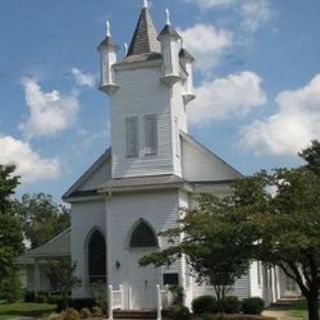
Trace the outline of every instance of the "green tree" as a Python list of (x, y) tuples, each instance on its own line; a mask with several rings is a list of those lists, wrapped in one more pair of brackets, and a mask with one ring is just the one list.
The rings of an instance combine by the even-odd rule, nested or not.
[(68, 299), (71, 293), (72, 289), (78, 288), (81, 284), (81, 280), (74, 275), (76, 267), (75, 263), (71, 263), (69, 258), (64, 258), (58, 259), (51, 259), (47, 261), (46, 265), (44, 265), (44, 271), (49, 279), (52, 290), (59, 293), (64, 303), (65, 308), (68, 309)]
[(12, 269), (9, 274), (5, 275), (7, 276), (0, 280), (0, 300), (4, 300), (10, 303), (14, 302), (22, 298), (23, 296), (23, 292), (21, 284), (19, 272), (16, 270)]
[[(319, 306), (318, 302), (320, 285), (320, 173), (320, 146), (319, 142), (314, 141), (311, 147), (301, 152), (300, 156), (306, 160), (306, 165), (292, 169), (283, 168), (275, 169), (265, 180), (265, 186), (257, 191), (265, 194), (265, 199), (256, 206), (256, 210), (252, 214), (252, 220), (259, 231), (259, 237), (254, 249), (255, 257), (260, 260), (270, 265), (277, 265), (283, 270), (285, 274), (296, 282), (307, 301), (310, 320), (319, 320)], [(269, 188), (276, 190), (274, 196), (267, 195)]]
[(0, 164), (0, 214), (6, 214), (11, 208), (12, 203), (12, 199), (11, 196), (14, 195), (16, 187), (19, 185), (19, 177), (13, 175), (15, 170), (15, 166), (5, 166)]
[(0, 281), (1, 281), (12, 272), (13, 266), (13, 259), (20, 254), (21, 254), (24, 248), (23, 243), (23, 238), (19, 222), (14, 211), (12, 195), (14, 194), (16, 188), (19, 183), (19, 178), (13, 175), (15, 168), (12, 166), (6, 166), (0, 165)]
[(319, 306), (318, 302), (320, 285), (320, 195), (320, 142), (313, 141), (311, 147), (304, 150), (299, 154), (307, 163), (297, 168), (276, 168), (269, 174), (264, 170), (250, 178), (239, 180), (233, 186), (234, 207), (230, 209), (248, 216), (247, 222), (251, 225), (255, 239), (252, 244), (252, 258), (259, 260), (270, 266), (279, 266), (289, 278), (293, 279), (300, 289), (302, 294), (307, 299), (309, 314), (309, 320), (319, 320)]
[[(227, 272), (235, 279), (243, 273), (250, 258), (262, 261), (270, 266), (279, 266), (287, 276), (296, 282), (307, 301), (309, 313), (309, 320), (319, 320), (320, 258), (320, 147), (319, 141), (313, 141), (311, 147), (302, 151), (299, 155), (305, 160), (306, 164), (297, 168), (278, 168), (269, 173), (262, 171), (249, 178), (236, 181), (232, 187), (231, 196), (219, 200), (212, 196), (206, 195), (201, 197), (198, 208), (187, 213), (181, 221), (181, 226), (162, 233), (173, 241), (173, 246), (165, 250), (143, 257), (140, 262), (143, 266), (152, 263), (158, 266), (169, 263), (185, 253), (200, 278), (209, 278), (213, 285), (217, 280), (210, 272), (219, 271), (219, 265)], [(185, 234), (181, 242), (178, 238)], [(235, 267), (229, 271), (230, 265)], [(227, 279), (233, 280), (229, 275)]]
[(153, 264), (157, 266), (171, 263), (184, 254), (195, 273), (198, 282), (207, 281), (214, 287), (218, 300), (224, 299), (225, 295), (232, 287), (237, 279), (241, 277), (248, 269), (249, 263), (252, 253), (252, 243), (256, 236), (253, 231), (250, 223), (247, 223), (247, 214), (234, 210), (234, 201), (232, 197), (228, 197), (221, 199), (209, 194), (202, 194), (198, 200), (198, 206), (194, 209), (183, 213), (184, 217), (180, 221), (180, 225), (176, 228), (172, 228), (160, 234), (168, 238), (172, 245), (168, 248), (159, 252), (155, 252), (142, 258), (139, 264), (144, 265)]
[(42, 245), (52, 238), (60, 233), (70, 226), (70, 210), (64, 205), (55, 203), (50, 195), (41, 193), (37, 194), (27, 194), (23, 195), (21, 201), (16, 203), (17, 211), (20, 218), (25, 237), (31, 242), (31, 248), (35, 248)]

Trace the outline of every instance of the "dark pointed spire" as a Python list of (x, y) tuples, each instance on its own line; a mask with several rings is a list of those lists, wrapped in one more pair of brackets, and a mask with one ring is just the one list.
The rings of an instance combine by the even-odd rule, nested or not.
[(140, 15), (134, 34), (129, 47), (127, 56), (141, 54), (145, 53), (156, 52), (156, 53), (160, 52), (160, 44), (157, 38), (157, 32), (151, 17), (146, 0)]
[(116, 44), (112, 38), (111, 33), (110, 23), (107, 19), (106, 24), (106, 28), (105, 37), (98, 47), (98, 50), (102, 48), (103, 47), (111, 47), (118, 48), (117, 44)]

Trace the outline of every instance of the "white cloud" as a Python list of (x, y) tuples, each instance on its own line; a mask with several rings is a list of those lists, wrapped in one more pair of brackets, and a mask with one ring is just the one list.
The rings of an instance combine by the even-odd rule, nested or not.
[(196, 67), (204, 71), (216, 65), (221, 55), (224, 51), (232, 46), (233, 41), (233, 37), (231, 32), (223, 29), (218, 29), (211, 25), (197, 24), (192, 27), (184, 30), (179, 30), (179, 32), (183, 38), (186, 48), (195, 56), (196, 60)]
[(30, 112), (29, 118), (24, 122), (19, 125), (20, 130), (22, 130), (29, 139), (35, 137), (54, 135), (72, 126), (76, 119), (79, 108), (79, 103), (76, 94), (72, 93), (64, 95), (56, 90), (49, 92), (44, 92), (35, 79), (26, 77), (21, 80), (24, 87), (26, 103)]
[(247, 31), (254, 32), (260, 27), (260, 25), (266, 22), (270, 19), (271, 14), (271, 10), (269, 0), (248, 0), (243, 2), (240, 8), (241, 15), (242, 19), (242, 25)]
[(210, 123), (211, 121), (243, 116), (247, 114), (255, 108), (262, 105), (266, 102), (266, 96), (261, 86), (262, 79), (255, 73), (249, 71), (245, 71), (241, 73), (228, 75), (227, 77), (203, 82), (195, 91), (197, 98), (192, 102), (188, 108), (188, 115), (191, 123), (197, 125), (205, 125)]
[(244, 129), (242, 133), (241, 145), (253, 150), (257, 154), (261, 154), (282, 155), (286, 156), (295, 155), (303, 148), (307, 147), (312, 139), (320, 139), (320, 74), (318, 74), (305, 86), (296, 90), (291, 90), (280, 92), (275, 100), (278, 106), (278, 112), (261, 121), (256, 121), (252, 124)]
[(60, 173), (60, 164), (59, 160), (55, 158), (53, 159), (41, 158), (39, 154), (32, 150), (29, 143), (18, 140), (10, 136), (0, 136), (0, 163), (5, 165), (12, 164), (16, 165), (16, 174), (22, 176), (22, 183), (32, 183), (36, 181), (44, 180), (53, 179), (58, 177)]
[(215, 7), (220, 6), (227, 6), (236, 2), (238, 0), (183, 0), (186, 2), (190, 3), (194, 3), (202, 9), (206, 9)]
[(187, 3), (192, 3), (198, 6), (201, 10), (214, 9), (218, 7), (221, 7), (229, 9), (236, 9), (236, 13), (240, 16), (241, 22), (242, 27), (247, 31), (251, 32), (255, 32), (261, 25), (269, 20), (272, 14), (272, 12), (270, 0), (181, 0)]
[(71, 72), (75, 78), (76, 83), (80, 86), (86, 86), (91, 88), (95, 87), (95, 84), (96, 80), (94, 75), (86, 72), (84, 72), (79, 69), (74, 67), (74, 68), (71, 69)]

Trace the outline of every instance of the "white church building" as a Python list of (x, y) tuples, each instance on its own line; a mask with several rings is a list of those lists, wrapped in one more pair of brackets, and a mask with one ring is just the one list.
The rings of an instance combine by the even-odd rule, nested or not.
[[(220, 196), (228, 194), (231, 182), (242, 177), (240, 173), (189, 135), (188, 130), (187, 111), (189, 102), (194, 99), (192, 74), (194, 58), (183, 46), (183, 40), (171, 25), (168, 12), (165, 25), (160, 33), (156, 32), (146, 0), (125, 58), (117, 58), (117, 45), (110, 32), (108, 23), (106, 36), (98, 47), (101, 57), (101, 90), (109, 96), (111, 108), (111, 146), (70, 188), (63, 196), (63, 200), (71, 204), (71, 229), (52, 240), (70, 244), (69, 253), (64, 252), (67, 246), (55, 249), (61, 250), (77, 264), (76, 274), (82, 281), (82, 286), (73, 292), (73, 297), (88, 297), (91, 293), (90, 288), (95, 281), (100, 280), (117, 290), (121, 288), (123, 296), (122, 307), (126, 309), (155, 309), (157, 305), (157, 286), (163, 289), (168, 283), (183, 286), (185, 303), (188, 307), (195, 296), (214, 293), (213, 287), (205, 284), (197, 284), (184, 257), (169, 267), (139, 267), (138, 259), (151, 252), (165, 248), (169, 245), (165, 238), (159, 237), (158, 233), (176, 225), (182, 208), (190, 208), (195, 205), (198, 193), (207, 192)], [(258, 262), (253, 262), (246, 274), (236, 282), (230, 295), (236, 295), (241, 299), (252, 296), (261, 296), (268, 304), (284, 295), (294, 294), (296, 289), (278, 269), (266, 269)], [(41, 271), (35, 261), (46, 252), (46, 244), (42, 249), (38, 247), (37, 256), (27, 253), (29, 260), (30, 286), (35, 290), (41, 290)]]

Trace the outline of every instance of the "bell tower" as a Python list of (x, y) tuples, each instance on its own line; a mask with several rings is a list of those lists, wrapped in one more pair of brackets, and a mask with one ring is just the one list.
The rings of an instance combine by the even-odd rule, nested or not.
[(112, 158), (112, 179), (121, 178), (162, 175), (182, 176), (180, 141), (179, 131), (187, 132), (187, 117), (186, 112), (187, 104), (194, 98), (192, 80), (192, 64), (194, 59), (183, 47), (183, 41), (181, 37), (171, 24), (169, 10), (166, 10), (166, 17), (165, 26), (158, 35), (152, 19), (147, 0), (145, 1), (125, 57), (117, 59), (117, 46), (111, 36), (110, 27), (108, 22), (105, 38), (98, 47), (101, 59), (101, 90), (109, 95), (111, 102), (111, 136)]

